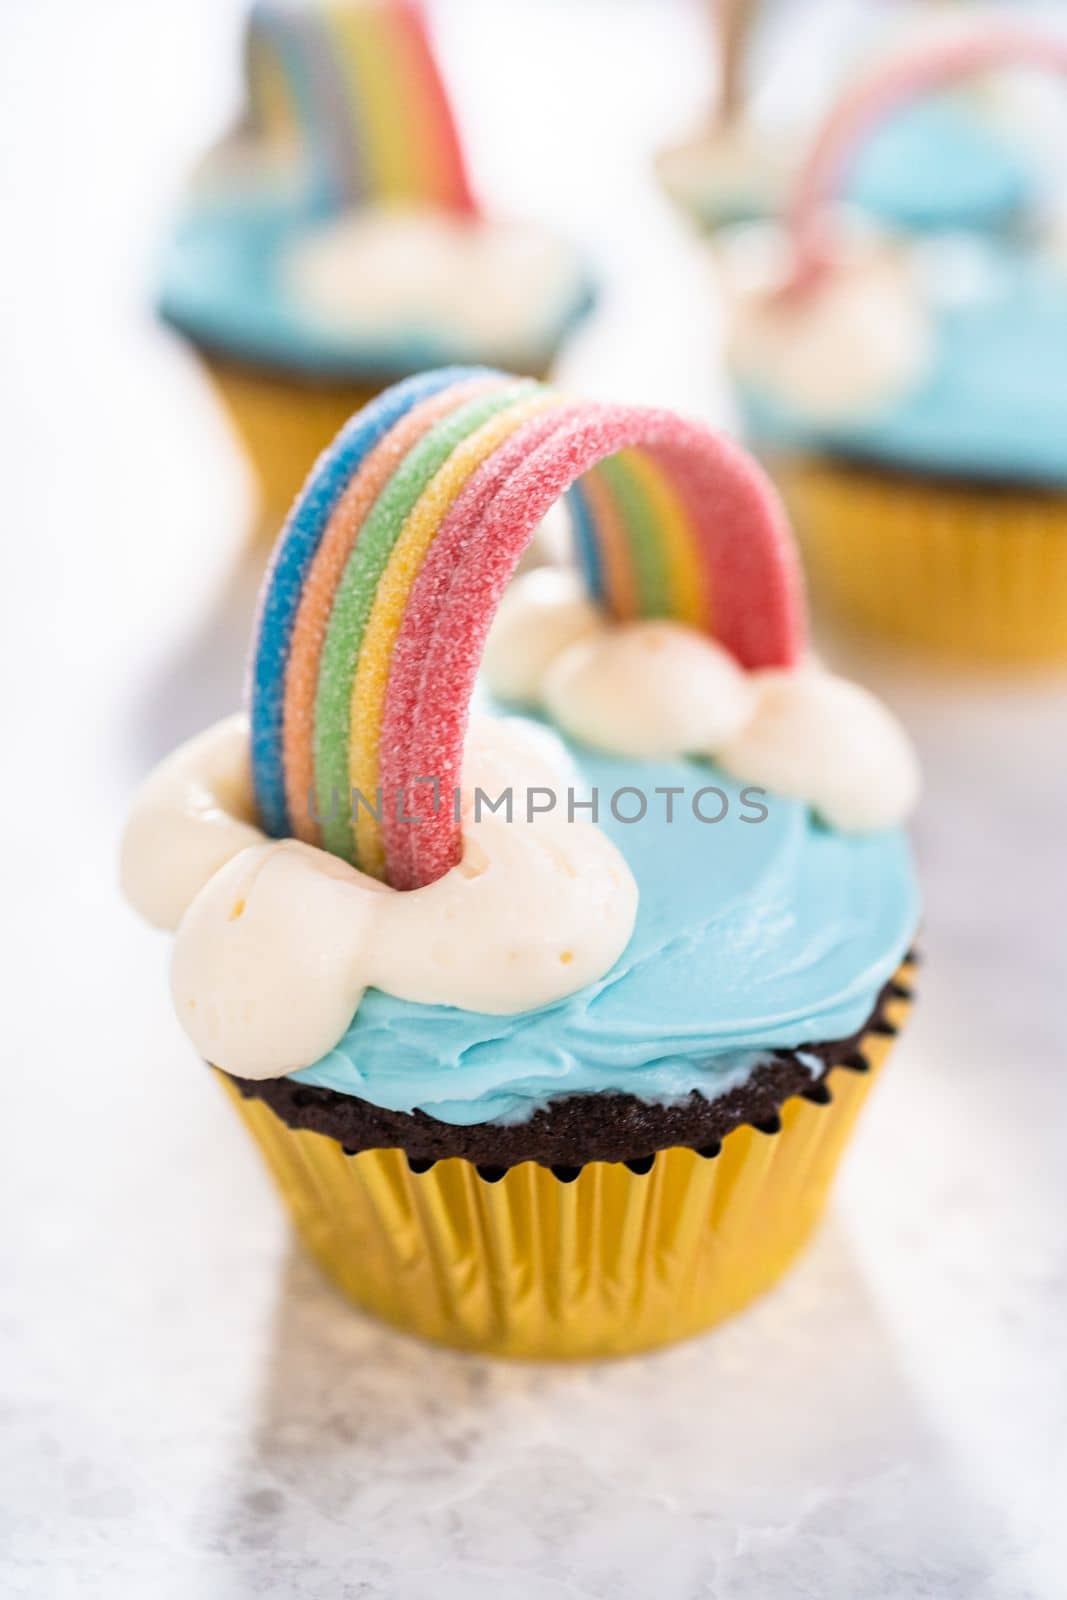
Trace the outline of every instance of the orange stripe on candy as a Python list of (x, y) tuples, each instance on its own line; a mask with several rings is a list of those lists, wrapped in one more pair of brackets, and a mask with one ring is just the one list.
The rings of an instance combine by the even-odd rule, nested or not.
[[(380, 781), (380, 739), (392, 654), (413, 583), (444, 518), (475, 472), (509, 437), (534, 416), (563, 402), (549, 390), (538, 388), (493, 417), (460, 444), (430, 482), (406, 519), (380, 580), (366, 628), (352, 687), (352, 728), (350, 748), (350, 776), (352, 788), (367, 796), (374, 793)], [(379, 877), (384, 872), (385, 854), (380, 825), (370, 814), (361, 810), (355, 820), (358, 859), (363, 869)]]
[(294, 836), (315, 846), (321, 843), (321, 830), (311, 813), (309, 802), (314, 789), (314, 718), (321, 654), (336, 590), (363, 523), (386, 484), (414, 445), (439, 420), (469, 400), (501, 384), (501, 378), (490, 376), (451, 386), (413, 408), (377, 445), (347, 488), (333, 514), (306, 577), (292, 633), (286, 670), (283, 722), (283, 752), (287, 804)]
[(462, 144), (449, 97), (440, 72), (421, 8), (414, 0), (394, 0), (393, 17), (397, 40), (414, 81), (412, 104), (418, 106), (431, 154), (431, 169), (438, 179), (438, 201), (446, 208), (473, 217), (480, 211), (472, 191)]

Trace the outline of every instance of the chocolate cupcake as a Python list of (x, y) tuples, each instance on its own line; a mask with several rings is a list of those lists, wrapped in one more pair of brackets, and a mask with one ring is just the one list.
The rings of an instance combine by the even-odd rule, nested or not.
[[(713, 431), (661, 411), (580, 403), (503, 373), (444, 370), (396, 386), (354, 417), (316, 467), (280, 538), (265, 585), (250, 667), (250, 709), (183, 748), (150, 778), (135, 804), (123, 849), (126, 892), (149, 921), (177, 929), (172, 988), (179, 1017), (263, 1150), (304, 1240), (328, 1273), (363, 1307), (428, 1338), (503, 1355), (594, 1357), (662, 1344), (707, 1326), (771, 1284), (812, 1232), (851, 1124), (909, 1008), (918, 903), (902, 821), (917, 794), (915, 763), (903, 733), (873, 698), (808, 661), (799, 575), (782, 509), (753, 462)], [(539, 521), (561, 496), (570, 508), (577, 568), (510, 578)]]

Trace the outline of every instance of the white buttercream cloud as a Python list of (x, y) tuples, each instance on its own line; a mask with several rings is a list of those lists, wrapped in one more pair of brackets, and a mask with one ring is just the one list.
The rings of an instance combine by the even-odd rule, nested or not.
[[(368, 986), (419, 1003), (508, 1015), (547, 1004), (589, 984), (609, 970), (629, 941), (637, 911), (638, 889), (623, 856), (599, 828), (559, 810), (527, 816), (526, 788), (560, 788), (572, 776), (552, 737), (486, 718), (474, 724), (466, 752), (462, 816), (463, 852), (460, 862), (435, 883), (399, 893), (322, 850), (291, 840), (270, 841), (246, 819), (251, 807), (247, 722), (233, 717), (174, 754), (148, 781), (135, 801), (123, 844), (122, 881), (133, 904), (158, 925), (177, 925), (171, 987), (179, 1018), (203, 1057), (241, 1077), (273, 1077), (308, 1066), (332, 1048), (347, 1028)], [(492, 798), (513, 790), (511, 813), (477, 809), (478, 789)]]
[(465, 218), (438, 211), (364, 207), (303, 233), (286, 251), (284, 274), (290, 292), (312, 317), (369, 339), (423, 336), (465, 345), (502, 364), (542, 354), (555, 335), (560, 311), (575, 301), (581, 286), (581, 267), (570, 245), (544, 229), (516, 222)]
[(592, 629), (585, 611), (579, 638), (571, 637), (576, 614), (574, 592), (561, 586), (555, 609), (545, 584), (533, 585), (532, 577), (518, 579), (495, 622), (485, 660), (489, 686), (504, 698), (520, 682), (526, 702), (545, 706), (560, 727), (592, 747), (639, 757), (703, 755), (713, 758), (736, 778), (803, 799), (827, 822), (846, 831), (866, 831), (898, 825), (914, 808), (920, 786), (917, 760), (903, 727), (872, 694), (810, 662), (795, 670), (745, 673), (719, 645), (688, 627), (667, 620), (612, 624), (601, 611)]
[(723, 255), (724, 271), (733, 302), (729, 348), (730, 361), (741, 379), (805, 420), (829, 423), (875, 412), (918, 384), (931, 358), (932, 338), (929, 308), (917, 281), (915, 266), (906, 250), (884, 242), (867, 240), (844, 252), (821, 277), (803, 290), (782, 294), (782, 278), (770, 268), (765, 274)]

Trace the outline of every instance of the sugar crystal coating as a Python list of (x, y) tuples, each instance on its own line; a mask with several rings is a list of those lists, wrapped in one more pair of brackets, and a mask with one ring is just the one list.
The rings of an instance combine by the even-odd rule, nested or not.
[(297, 835), (404, 889), (442, 877), (459, 856), (458, 824), (450, 798), (459, 784), (469, 703), (489, 626), (506, 585), (538, 523), (561, 496), (571, 505), (578, 560), (591, 593), (616, 618), (667, 617), (703, 629), (747, 668), (793, 666), (804, 644), (803, 606), (798, 568), (782, 508), (757, 467), (741, 450), (706, 427), (664, 411), (569, 401), (541, 384), (479, 369), (451, 369), (398, 384), (353, 419), (318, 463), (281, 536), (264, 587), (250, 676), (255, 792), (265, 829), (276, 836)]

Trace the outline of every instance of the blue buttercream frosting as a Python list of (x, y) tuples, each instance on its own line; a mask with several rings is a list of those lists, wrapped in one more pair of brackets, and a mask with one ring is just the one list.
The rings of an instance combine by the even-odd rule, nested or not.
[(984, 480), (1006, 480), (1038, 485), (1067, 486), (1067, 264), (1029, 251), (1021, 243), (956, 237), (920, 247), (921, 288), (929, 303), (933, 334), (930, 361), (908, 390), (884, 404), (831, 422), (812, 420), (782, 405), (772, 394), (741, 380), (741, 401), (748, 435), (759, 444), (855, 458), (881, 464)]
[[(555, 1098), (580, 1092), (626, 1092), (663, 1104), (696, 1090), (711, 1098), (743, 1083), (771, 1050), (848, 1037), (860, 1029), (914, 937), (920, 911), (907, 839), (900, 830), (853, 836), (825, 828), (798, 802), (768, 793), (760, 821), (758, 797), (701, 761), (633, 762), (568, 745), (583, 782), (600, 795), (599, 824), (623, 852), (638, 884), (640, 899), (634, 933), (624, 954), (602, 980), (550, 1006), (504, 1017), (404, 1002), (371, 989), (335, 1050), (293, 1077), (405, 1113), (420, 1109), (451, 1124), (520, 1121)], [(627, 825), (612, 814), (609, 799), (625, 786), (638, 786), (649, 800), (645, 819)], [(699, 790), (716, 787), (728, 806), (722, 821), (698, 821), (692, 803)], [(723, 811), (723, 799), (709, 793), (696, 800), (706, 818)], [(622, 815), (634, 815), (639, 803), (631, 793), (618, 800)], [(666, 820), (667, 797), (654, 791), (675, 788), (672, 822)]]
[[(165, 319), (195, 343), (242, 361), (332, 380), (387, 379), (430, 368), (485, 359), (487, 353), (441, 327), (416, 327), (375, 336), (367, 330), (356, 331), (317, 315), (287, 290), (284, 271), (286, 252), (300, 236), (323, 220), (306, 201), (270, 186), (245, 193), (197, 199), (180, 220), (161, 260), (160, 310)], [(547, 363), (559, 342), (589, 309), (594, 295), (590, 279), (577, 274), (573, 298), (549, 309), (545, 319), (543, 360)]]
[(945, 95), (902, 108), (870, 134), (857, 154), (846, 190), (847, 201), (887, 224), (906, 231), (999, 228), (1009, 223), (1032, 203), (1035, 193), (1033, 162), (1000, 131), (984, 120), (970, 104)]
[[(842, 193), (847, 204), (891, 229), (918, 234), (961, 229), (997, 232), (1010, 228), (1037, 200), (1042, 186), (1030, 155), (962, 98), (944, 95), (896, 109), (890, 119), (870, 131), (853, 157)], [(711, 194), (696, 203), (710, 227), (767, 219), (767, 205), (754, 194), (743, 200), (743, 184), (735, 190)]]

